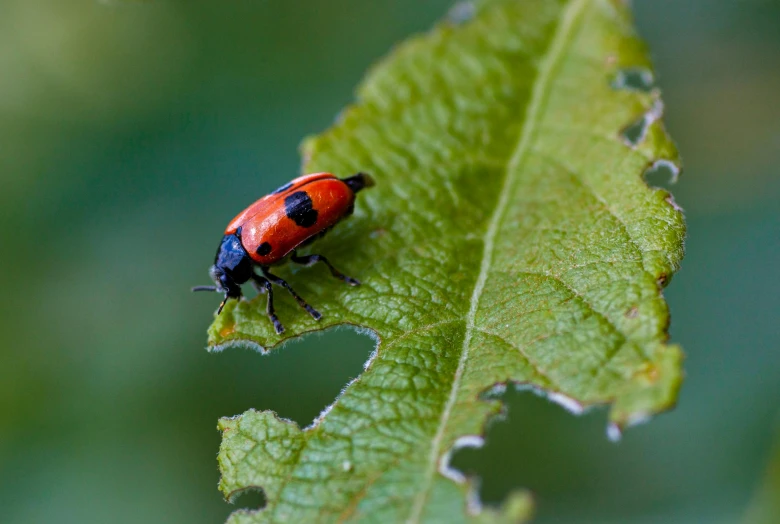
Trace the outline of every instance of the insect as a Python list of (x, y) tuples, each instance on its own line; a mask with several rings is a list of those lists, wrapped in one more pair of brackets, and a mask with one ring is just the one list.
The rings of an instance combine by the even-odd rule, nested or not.
[[(228, 225), (217, 251), (214, 264), (209, 272), (215, 286), (195, 286), (191, 291), (209, 291), (225, 294), (216, 314), (221, 312), (228, 299), (242, 297), (241, 285), (250, 280), (257, 290), (267, 294), (267, 313), (277, 333), (281, 334), (285, 330), (274, 311), (272, 285), (276, 284), (286, 289), (300, 305), (317, 321), (322, 315), (300, 297), (287, 282), (269, 271), (269, 267), (291, 261), (308, 267), (320, 262), (326, 265), (333, 276), (353, 286), (361, 284), (356, 280), (341, 273), (322, 255), (315, 254), (299, 256), (296, 249), (312, 242), (326, 233), (344, 218), (352, 214), (357, 192), (374, 185), (373, 178), (363, 173), (340, 179), (329, 173), (314, 173), (297, 178), (258, 200), (235, 217)], [(263, 275), (255, 273), (255, 265)]]

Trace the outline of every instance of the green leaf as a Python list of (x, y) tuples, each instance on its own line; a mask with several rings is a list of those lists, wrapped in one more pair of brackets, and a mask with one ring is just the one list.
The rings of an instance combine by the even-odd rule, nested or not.
[(487, 419), (500, 412), (500, 402), (482, 394), (509, 382), (538, 390), (574, 411), (609, 403), (612, 427), (618, 429), (673, 406), (681, 380), (681, 350), (667, 344), (668, 311), (661, 292), (683, 257), (684, 217), (665, 190), (649, 188), (641, 176), (653, 165), (678, 166), (677, 152), (661, 125), (659, 92), (645, 82), (651, 78), (649, 59), (633, 28), (626, 2), (615, 0), (528, 1), (490, 0), (456, 9), (457, 15), (427, 34), (404, 43), (372, 70), (357, 92), (357, 100), (331, 129), (304, 143), (304, 172), (329, 171), (345, 176), (362, 170), (373, 175), (378, 185), (360, 194), (355, 215), (314, 246), (364, 285), (353, 289), (328, 276), (324, 268), (278, 270), (324, 314), (319, 325), (279, 292), (278, 313), (288, 330), (283, 338), (276, 335), (264, 312), (265, 296), (229, 305), (211, 327), (209, 345), (216, 350), (237, 343), (272, 348), (290, 336), (345, 323), (369, 329), (380, 341), (365, 370), (310, 427), (302, 429), (270, 412), (251, 412), (219, 422), (224, 435), (220, 452), (221, 490), (228, 497), (252, 487), (264, 489), (268, 502), (264, 510), (234, 512), (233, 522), (408, 521), (518, 521), (529, 514), (528, 493), (518, 492), (499, 510), (481, 510), (471, 481), (449, 466), (450, 453), (460, 447), (481, 445)]

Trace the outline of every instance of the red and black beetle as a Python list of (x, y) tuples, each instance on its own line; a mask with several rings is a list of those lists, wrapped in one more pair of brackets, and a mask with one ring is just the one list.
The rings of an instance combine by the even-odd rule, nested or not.
[[(285, 330), (274, 312), (272, 283), (284, 287), (316, 321), (322, 316), (298, 295), (287, 282), (269, 272), (269, 266), (281, 264), (288, 260), (308, 267), (322, 261), (333, 275), (351, 285), (359, 285), (358, 281), (339, 272), (325, 257), (316, 254), (300, 256), (294, 250), (321, 237), (341, 220), (353, 213), (356, 192), (373, 185), (371, 177), (363, 173), (340, 179), (329, 173), (316, 173), (298, 177), (252, 204), (229, 223), (216, 254), (214, 265), (210, 269), (210, 275), (216, 286), (195, 286), (192, 291), (212, 291), (226, 294), (218, 310), (218, 315), (229, 298), (241, 299), (241, 285), (251, 280), (257, 289), (268, 293), (267, 312), (278, 334)], [(254, 266), (259, 266), (262, 276), (255, 273)]]

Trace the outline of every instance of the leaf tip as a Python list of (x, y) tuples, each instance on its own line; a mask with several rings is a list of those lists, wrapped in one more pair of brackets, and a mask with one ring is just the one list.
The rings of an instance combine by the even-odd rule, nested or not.
[(608, 429), (608, 436), (619, 434), (625, 429), (645, 422), (657, 414), (668, 410), (675, 406), (679, 391), (682, 385), (683, 376), (681, 372), (684, 355), (680, 346), (675, 344), (669, 345), (661, 343), (654, 348), (650, 361), (632, 377), (629, 387), (614, 401), (609, 415), (610, 423), (616, 429)]

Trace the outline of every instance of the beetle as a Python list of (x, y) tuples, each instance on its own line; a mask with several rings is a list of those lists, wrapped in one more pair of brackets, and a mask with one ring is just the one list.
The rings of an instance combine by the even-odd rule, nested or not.
[[(217, 311), (219, 315), (229, 298), (242, 298), (241, 285), (250, 280), (259, 291), (267, 293), (267, 313), (278, 335), (285, 331), (274, 310), (272, 285), (276, 284), (286, 289), (300, 305), (317, 321), (322, 315), (300, 297), (286, 281), (270, 272), (269, 267), (290, 261), (308, 267), (320, 262), (326, 265), (333, 276), (353, 286), (360, 285), (359, 281), (340, 272), (322, 255), (315, 254), (300, 256), (295, 250), (323, 236), (340, 221), (353, 213), (356, 194), (363, 189), (374, 185), (373, 179), (363, 172), (341, 179), (329, 173), (314, 173), (299, 177), (256, 201), (235, 217), (226, 228), (209, 272), (215, 286), (194, 286), (191, 291), (208, 291), (224, 293), (224, 298)], [(262, 275), (253, 271), (257, 265)]]

